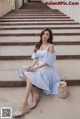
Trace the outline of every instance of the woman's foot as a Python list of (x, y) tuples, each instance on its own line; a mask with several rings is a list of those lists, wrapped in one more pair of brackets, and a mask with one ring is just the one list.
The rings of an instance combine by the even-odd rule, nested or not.
[(16, 111), (13, 115), (13, 117), (18, 117), (24, 115), (25, 113), (29, 113), (30, 111), (30, 106), (29, 108), (28, 104), (23, 104), (19, 107), (18, 111)]

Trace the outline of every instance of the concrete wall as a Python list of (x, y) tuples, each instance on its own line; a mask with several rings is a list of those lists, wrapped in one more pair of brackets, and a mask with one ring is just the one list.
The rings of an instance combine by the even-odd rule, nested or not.
[(61, 5), (47, 5), (53, 9), (58, 9), (69, 16), (73, 19), (78, 22), (80, 22), (80, 0), (42, 0), (42, 2), (46, 3), (45, 2), (47, 1), (48, 3), (52, 1), (53, 2), (57, 2), (62, 1), (67, 2), (67, 3), (71, 1), (72, 2), (76, 2), (79, 4), (75, 5), (63, 5), (65, 4)]
[(41, 1), (39, 0), (29, 0), (33, 2), (36, 1)]
[[(22, 0), (12, 0), (12, 3), (10, 3), (6, 0), (0, 0), (0, 17), (4, 15), (10, 11), (15, 9), (19, 9), (23, 4)], [(28, 1), (29, 0), (24, 0), (24, 3), (27, 3)]]
[(28, 3), (28, 0), (24, 0), (24, 3)]
[(19, 9), (22, 5), (23, 1), (22, 3), (22, 0), (15, 0), (15, 9)]
[(14, 9), (12, 5), (5, 0), (0, 0), (0, 17), (4, 15), (13, 9)]

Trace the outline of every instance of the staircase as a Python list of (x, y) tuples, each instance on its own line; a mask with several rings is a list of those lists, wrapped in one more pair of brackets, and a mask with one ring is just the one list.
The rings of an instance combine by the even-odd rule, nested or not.
[(31, 55), (34, 48), (35, 43), (39, 41), (39, 36), (41, 31), (46, 27), (48, 27), (52, 29), (53, 33), (54, 40), (53, 40), (55, 45), (55, 49), (57, 56), (57, 61), (55, 62), (55, 66), (60, 75), (62, 79), (62, 80), (66, 80), (69, 86), (71, 86), (80, 85), (80, 24), (76, 22), (68, 16), (63, 13), (57, 9), (51, 9), (43, 3), (37, 2), (38, 3), (32, 2), (28, 3), (23, 6), (18, 10), (12, 11), (8, 13), (4, 16), (0, 18), (0, 87), (22, 87), (26, 85), (26, 84), (23, 80), (19, 79), (17, 70), (18, 68), (18, 66), (25, 64), (29, 65), (31, 62)]

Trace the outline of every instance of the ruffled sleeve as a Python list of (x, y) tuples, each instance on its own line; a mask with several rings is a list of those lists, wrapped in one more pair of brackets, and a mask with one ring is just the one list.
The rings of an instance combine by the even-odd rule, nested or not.
[(54, 63), (56, 59), (56, 54), (55, 53), (51, 53), (48, 51), (46, 51), (46, 53), (43, 59), (44, 62), (52, 66)]
[(35, 59), (37, 57), (36, 52), (33, 52), (31, 58), (31, 59)]

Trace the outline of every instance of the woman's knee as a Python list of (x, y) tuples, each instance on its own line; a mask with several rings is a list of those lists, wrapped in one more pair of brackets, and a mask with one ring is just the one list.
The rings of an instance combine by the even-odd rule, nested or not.
[(27, 82), (28, 79), (24, 72), (23, 73), (23, 79)]
[(25, 72), (25, 68), (23, 66), (22, 70), (23, 78), (26, 82), (28, 81), (28, 77), (26, 76), (24, 72)]

